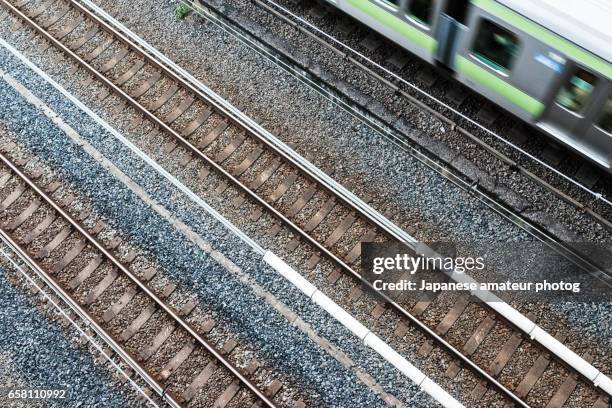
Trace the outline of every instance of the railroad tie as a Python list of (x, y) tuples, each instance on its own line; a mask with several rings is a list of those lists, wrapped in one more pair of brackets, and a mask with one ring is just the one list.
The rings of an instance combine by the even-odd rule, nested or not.
[[(135, 297), (137, 293), (136, 288), (131, 287), (126, 290), (121, 297), (106, 310), (103, 316), (103, 320), (106, 322), (109, 322), (116, 317), (131, 300)], [(148, 282), (156, 275), (157, 271), (155, 268), (148, 268), (145, 272), (142, 278), (142, 282)]]
[(360, 299), (363, 294), (363, 291), (357, 286), (353, 286), (349, 294), (349, 298), (348, 298), (350, 302), (355, 302)]
[(36, 199), (30, 203), (28, 207), (23, 210), (16, 218), (9, 222), (7, 221), (4, 226), (7, 230), (12, 232), (21, 226), (41, 205), (41, 200)]
[(225, 181), (223, 180), (222, 179), (214, 190), (215, 194), (220, 196), (221, 195), (226, 191), (229, 186), (229, 184)]
[(241, 193), (240, 193), (236, 195), (236, 196), (232, 201), (232, 206), (236, 209), (240, 208), (244, 203), (246, 201), (246, 197), (245, 194)]
[(151, 343), (142, 350), (140, 354), (140, 359), (145, 361), (149, 359), (153, 355), (157, 352), (157, 351), (176, 329), (176, 325), (174, 323), (170, 323), (162, 328), (154, 337)]
[(270, 202), (275, 202), (279, 200), (288, 190), (298, 179), (298, 173), (292, 173), (283, 179), (283, 180), (272, 193), (269, 198)]
[[(576, 388), (578, 384), (578, 377), (576, 373), (569, 373), (560, 387), (556, 392), (548, 403), (547, 402), (546, 408), (560, 408), (564, 405)], [(584, 360), (591, 364), (593, 360), (593, 356), (589, 354), (583, 356)]]
[(135, 76), (138, 71), (140, 71), (145, 64), (143, 60), (137, 60), (129, 69), (122, 74), (115, 80), (115, 84), (118, 86), (122, 86), (124, 84), (133, 77)]
[[(69, 47), (72, 51), (76, 51), (79, 49), (95, 36), (99, 31), (97, 27), (93, 27), (72, 43)], [(77, 64), (77, 68), (78, 70), (78, 66)]]
[(345, 262), (350, 265), (356, 261), (360, 257), (361, 253), (361, 243), (366, 242), (371, 242), (375, 239), (377, 234), (374, 230), (368, 230), (364, 236), (360, 238), (359, 242), (354, 246), (344, 258)]
[(167, 124), (171, 124), (186, 111), (188, 110), (196, 99), (190, 96), (186, 96), (188, 97), (183, 98), (180, 104), (166, 116), (164, 120)]
[(64, 7), (60, 7), (60, 9), (56, 10), (54, 14), (44, 22), (40, 24), (43, 28), (47, 29), (54, 24), (67, 13), (69, 9), (67, 6), (62, 6)]
[(158, 380), (163, 381), (167, 380), (170, 375), (178, 369), (181, 365), (189, 356), (195, 348), (195, 340), (190, 339), (170, 360), (161, 370), (158, 374), (157, 377)]
[[(528, 394), (539, 379), (544, 373), (550, 362), (550, 355), (546, 352), (539, 353), (540, 354), (523, 379), (515, 389), (515, 393), (518, 397), (523, 398)], [(561, 342), (565, 340), (566, 335), (562, 333), (559, 333), (554, 337)]]
[(123, 294), (123, 295), (106, 310), (103, 315), (103, 321), (107, 323), (116, 317), (125, 307), (136, 295), (136, 289), (133, 287), (129, 287)]
[(445, 335), (455, 323), (464, 311), (469, 304), (470, 298), (468, 295), (461, 295), (456, 301), (453, 306), (438, 325), (435, 330), (438, 335)]
[(138, 98), (145, 94), (148, 90), (152, 88), (155, 83), (161, 78), (162, 74), (158, 71), (156, 71), (144, 82), (129, 94), (133, 98)]
[(281, 161), (277, 158), (272, 160), (272, 162), (249, 184), (249, 188), (254, 191), (260, 188), (274, 173), (281, 165)]
[(399, 321), (394, 331), (394, 335), (398, 337), (399, 338), (403, 338), (408, 332), (408, 325), (400, 321)]
[(65, 226), (57, 235), (33, 256), (37, 259), (41, 259), (46, 257), (55, 249), (71, 234), (72, 230), (72, 226)]
[(8, 182), (12, 177), (12, 174), (10, 173), (5, 173), (1, 176), (0, 177), (0, 188), (3, 188)]
[(76, 258), (87, 245), (87, 241), (84, 239), (79, 239), (67, 253), (62, 257), (60, 261), (53, 266), (50, 272), (54, 274), (64, 269)]
[(136, 332), (140, 330), (149, 319), (154, 314), (157, 309), (156, 304), (152, 303), (145, 307), (140, 313), (121, 334), (121, 340), (125, 342), (132, 338)]
[(170, 283), (165, 286), (161, 294), (159, 296), (161, 300), (166, 299), (176, 290), (177, 286), (175, 283)]
[(263, 214), (262, 210), (258, 208), (254, 208), (249, 217), (249, 220), (253, 222), (255, 222), (259, 220), (259, 219)]
[(121, 48), (113, 54), (113, 56), (105, 63), (100, 67), (99, 72), (104, 73), (108, 72), (110, 70), (115, 66), (128, 55), (129, 51), (127, 48)]
[(22, 242), (26, 245), (30, 243), (39, 236), (45, 230), (57, 219), (57, 215), (54, 213), (48, 213), (45, 217), (36, 227), (29, 232), (23, 237)]
[(313, 253), (309, 259), (307, 261), (305, 265), (306, 268), (310, 270), (314, 269), (320, 260), (320, 253), (316, 252), (318, 253)]
[(273, 398), (280, 390), (282, 387), (282, 382), (277, 379), (275, 379), (266, 387), (265, 391), (265, 395), (269, 397), (269, 398)]
[(491, 363), (488, 370), (493, 376), (498, 376), (509, 361), (511, 357), (518, 348), (523, 339), (521, 334), (519, 332), (515, 332), (510, 337), (504, 344), (502, 348)]
[(435, 294), (427, 293), (423, 294), (412, 308), (411, 310), (411, 314), (416, 317), (422, 315), (427, 308), (431, 305), (436, 296)]
[(168, 102), (178, 91), (179, 90), (179, 86), (175, 84), (173, 84), (156, 100), (149, 108), (149, 109), (152, 113), (156, 111)]
[(194, 133), (202, 124), (206, 122), (212, 113), (210, 109), (207, 109), (200, 112), (197, 117), (188, 124), (181, 132), (181, 136), (187, 137)]
[(472, 355), (494, 327), (496, 322), (495, 315), (491, 314), (484, 318), (472, 335), (464, 345), (463, 350), (466, 355)]
[(213, 405), (216, 408), (222, 408), (226, 407), (229, 402), (234, 398), (240, 389), (240, 382), (236, 379), (230, 383), (230, 384), (217, 399)]
[(333, 285), (334, 284), (339, 280), (342, 275), (342, 274), (339, 270), (335, 269), (327, 276), (327, 282)]
[(217, 364), (216, 361), (212, 361), (203, 369), (199, 373), (181, 395), (181, 399), (186, 402), (189, 402), (202, 387), (204, 387), (217, 368)]
[(218, 163), (221, 163), (228, 159), (242, 144), (246, 140), (246, 136), (244, 132), (240, 132), (240, 133), (236, 135), (228, 145), (220, 152), (215, 156), (214, 161)]
[(89, 292), (85, 299), (84, 303), (88, 305), (96, 301), (102, 294), (118, 277), (118, 272), (113, 266), (107, 273), (103, 279)]
[(317, 190), (316, 186), (312, 185), (304, 190), (300, 196), (294, 203), (289, 210), (287, 214), (288, 217), (293, 217), (297, 215), (304, 207), (307, 203), (314, 195)]
[(323, 204), (315, 214), (307, 223), (303, 228), (305, 232), (310, 232), (317, 228), (320, 224), (332, 211), (336, 203), (336, 199), (332, 196)]
[(19, 185), (0, 203), (0, 211), (4, 211), (8, 209), (11, 205), (21, 197), (26, 190), (26, 187), (23, 185)]
[(298, 246), (300, 242), (300, 238), (297, 236), (295, 236), (288, 242), (285, 248), (288, 252), (293, 252)]
[(29, 12), (24, 12), (30, 19), (34, 19), (43, 13), (47, 10), (48, 10), (52, 7), (53, 3), (52, 1), (49, 1), (42, 4), (37, 8)]
[(275, 223), (271, 228), (269, 232), (270, 236), (274, 237), (277, 236), (282, 229), (282, 227), (280, 223)]
[(60, 40), (72, 32), (77, 26), (83, 22), (83, 17), (84, 16), (80, 15), (78, 17), (70, 21), (70, 23), (66, 25), (63, 29), (56, 33), (54, 37), (59, 40)]
[(241, 176), (245, 171), (249, 169), (262, 154), (264, 150), (261, 146), (258, 146), (245, 157), (242, 162), (234, 167), (230, 170), (231, 174), (237, 177)]
[(211, 131), (201, 140), (195, 145), (199, 150), (203, 150), (207, 147), (214, 141), (229, 127), (229, 123), (227, 121), (223, 121), (218, 125)]
[(20, 8), (24, 6), (34, 0), (19, 0), (15, 2), (14, 5), (16, 8)]
[(107, 38), (97, 46), (91, 51), (87, 54), (82, 57), (82, 59), (89, 63), (90, 62), (96, 58), (102, 53), (111, 45), (114, 40), (111, 38)]
[(377, 303), (376, 303), (375, 307), (371, 310), (370, 314), (373, 318), (378, 320), (384, 313), (387, 309), (386, 310), (385, 304)]
[(189, 315), (192, 312), (196, 305), (194, 301), (190, 300), (178, 311), (180, 312), (178, 312), (181, 317), (185, 317)]
[(356, 220), (355, 215), (349, 214), (343, 218), (343, 219), (326, 240), (324, 244), (325, 247), (330, 248), (334, 246), (348, 230), (349, 230)]
[(476, 400), (480, 400), (483, 397), (487, 390), (487, 385), (486, 381), (482, 380), (476, 385), (470, 394), (472, 399)]

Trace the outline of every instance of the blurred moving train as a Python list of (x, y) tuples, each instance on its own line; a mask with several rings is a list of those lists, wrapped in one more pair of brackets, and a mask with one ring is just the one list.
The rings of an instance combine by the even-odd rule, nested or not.
[(431, 64), (450, 70), (457, 80), (594, 162), (612, 175), (612, 3), (608, 0), (327, 0), (335, 6)]

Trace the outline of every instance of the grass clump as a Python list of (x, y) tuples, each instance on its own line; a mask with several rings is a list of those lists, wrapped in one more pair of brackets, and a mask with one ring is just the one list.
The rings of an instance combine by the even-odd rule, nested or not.
[(175, 15), (177, 19), (178, 20), (182, 20), (186, 17), (192, 12), (191, 8), (184, 3), (180, 3), (178, 7), (175, 10)]

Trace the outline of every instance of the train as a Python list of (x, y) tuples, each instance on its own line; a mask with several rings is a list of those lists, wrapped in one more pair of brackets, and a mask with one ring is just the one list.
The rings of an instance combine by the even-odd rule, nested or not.
[(336, 7), (423, 60), (450, 73), (455, 79), (540, 131), (591, 161), (607, 173), (612, 174), (612, 3), (605, 0), (325, 0)]

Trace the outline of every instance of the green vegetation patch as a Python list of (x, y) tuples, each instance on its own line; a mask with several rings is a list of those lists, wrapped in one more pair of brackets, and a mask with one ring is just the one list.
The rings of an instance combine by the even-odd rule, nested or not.
[(175, 16), (178, 20), (182, 20), (190, 14), (192, 10), (188, 5), (184, 3), (180, 3), (180, 4), (175, 10)]

